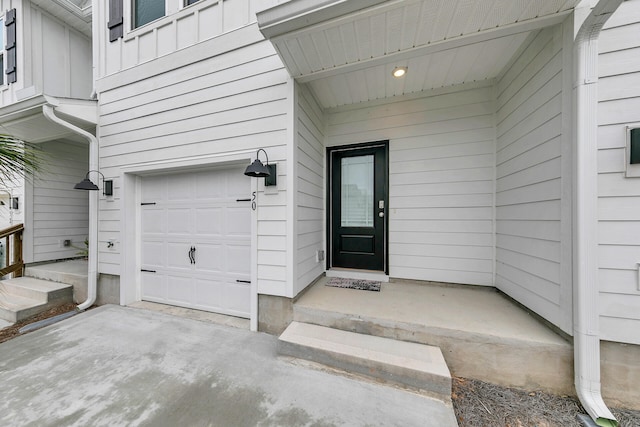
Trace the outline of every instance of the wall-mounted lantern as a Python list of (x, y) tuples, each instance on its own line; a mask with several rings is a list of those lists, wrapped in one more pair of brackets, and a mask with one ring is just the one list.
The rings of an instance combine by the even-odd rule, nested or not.
[(89, 179), (89, 174), (92, 172), (96, 172), (102, 176), (103, 186), (103, 195), (108, 196), (113, 196), (113, 180), (105, 180), (104, 176), (100, 171), (94, 170), (88, 172), (83, 180), (75, 185), (74, 189), (88, 190), (93, 191), (99, 190), (99, 187), (95, 184)]
[(19, 198), (17, 197), (12, 197), (11, 199), (11, 203), (10, 205), (11, 209), (16, 210), (20, 209), (19, 208)]
[[(259, 178), (265, 177), (265, 186), (273, 186), (277, 185), (277, 169), (275, 164), (269, 164), (267, 152), (263, 149), (258, 149), (256, 156), (256, 160), (247, 167), (244, 173), (246, 176)], [(259, 154), (261, 150), (265, 154), (266, 162), (265, 166), (259, 159)]]

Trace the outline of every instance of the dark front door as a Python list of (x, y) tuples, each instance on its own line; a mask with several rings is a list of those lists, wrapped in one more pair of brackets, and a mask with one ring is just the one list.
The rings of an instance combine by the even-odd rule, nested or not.
[(387, 142), (382, 142), (361, 147), (343, 147), (330, 150), (330, 214), (329, 222), (331, 246), (330, 266), (347, 268), (386, 271), (386, 239), (387, 177)]

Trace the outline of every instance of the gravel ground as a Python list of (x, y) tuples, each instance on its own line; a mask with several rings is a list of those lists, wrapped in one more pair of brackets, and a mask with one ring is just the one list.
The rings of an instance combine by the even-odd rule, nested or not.
[[(461, 378), (454, 378), (452, 398), (455, 412), (460, 427), (548, 427), (552, 426), (573, 427), (583, 427), (576, 415), (586, 413), (576, 398), (565, 396), (559, 396), (537, 391), (525, 391), (502, 387), (476, 380)], [(640, 427), (640, 411), (610, 408), (622, 427)]]

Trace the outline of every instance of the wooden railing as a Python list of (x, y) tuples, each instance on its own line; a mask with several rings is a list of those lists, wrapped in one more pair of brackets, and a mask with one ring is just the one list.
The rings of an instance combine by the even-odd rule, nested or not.
[(5, 251), (4, 255), (5, 259), (5, 267), (0, 270), (0, 278), (11, 273), (13, 278), (23, 276), (24, 264), (22, 250), (22, 240), (24, 228), (24, 224), (17, 224), (17, 225), (9, 227), (0, 231), (0, 242), (3, 238)]

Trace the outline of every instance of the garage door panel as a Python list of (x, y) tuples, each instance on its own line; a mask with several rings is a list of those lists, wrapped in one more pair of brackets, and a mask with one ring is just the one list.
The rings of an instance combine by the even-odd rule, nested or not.
[[(142, 206), (142, 242), (141, 246), (143, 265), (157, 273), (144, 273), (142, 287), (143, 299), (245, 317), (250, 317), (250, 283), (239, 283), (235, 280), (247, 282), (250, 278), (251, 211), (249, 202), (242, 203), (236, 200), (249, 198), (251, 180), (243, 175), (243, 167), (144, 178), (142, 192), (146, 203), (155, 203), (148, 206)], [(189, 256), (192, 247), (195, 248), (194, 264)]]
[(141, 217), (142, 225), (142, 234), (162, 234), (166, 231), (165, 211), (162, 209), (157, 209), (147, 208), (142, 210), (142, 219)]
[(163, 240), (155, 241), (148, 240), (142, 242), (142, 255), (141, 260), (143, 268), (157, 268), (164, 267), (166, 258), (165, 255), (165, 244)]
[(208, 171), (206, 172), (201, 172), (196, 175), (196, 196), (197, 200), (218, 199), (225, 196), (225, 174), (218, 171)]
[(196, 261), (195, 268), (196, 272), (219, 273), (223, 272), (223, 267), (226, 261), (224, 249), (225, 245), (218, 244), (195, 243), (196, 250), (195, 257)]
[(250, 275), (250, 264), (245, 260), (250, 259), (251, 254), (249, 245), (240, 245), (226, 244), (227, 257), (227, 272), (230, 274), (245, 276), (246, 275)]
[(171, 175), (167, 177), (167, 194), (166, 201), (189, 201), (194, 199), (194, 184), (192, 174), (179, 174), (177, 175)]
[(233, 207), (227, 208), (226, 216), (227, 216), (226, 236), (250, 236), (250, 220), (251, 212), (248, 206), (239, 206), (237, 207)]
[(234, 312), (249, 314), (250, 310), (250, 285), (245, 283), (227, 282), (224, 291), (225, 307)]
[(196, 293), (196, 305), (206, 309), (215, 309), (219, 311), (223, 309), (222, 305), (224, 288), (224, 282), (217, 280), (198, 278), (195, 279)]
[(167, 250), (167, 259), (166, 264), (167, 268), (188, 271), (192, 270), (192, 265), (189, 253), (192, 246), (190, 242), (180, 241), (170, 241), (165, 243)]
[(188, 304), (194, 300), (195, 292), (195, 286), (194, 281), (191, 277), (187, 277), (174, 275), (167, 275), (167, 299), (174, 303)]
[(188, 208), (167, 208), (167, 223), (166, 232), (169, 234), (191, 234), (193, 221), (192, 220), (192, 209)]
[(147, 299), (152, 299), (156, 301), (166, 301), (167, 287), (166, 280), (166, 276), (157, 275), (154, 273), (146, 272), (141, 273), (142, 287), (143, 296), (144, 294)]
[(223, 208), (195, 208), (195, 232), (199, 235), (206, 235), (217, 236), (221, 235), (224, 228), (223, 219)]

